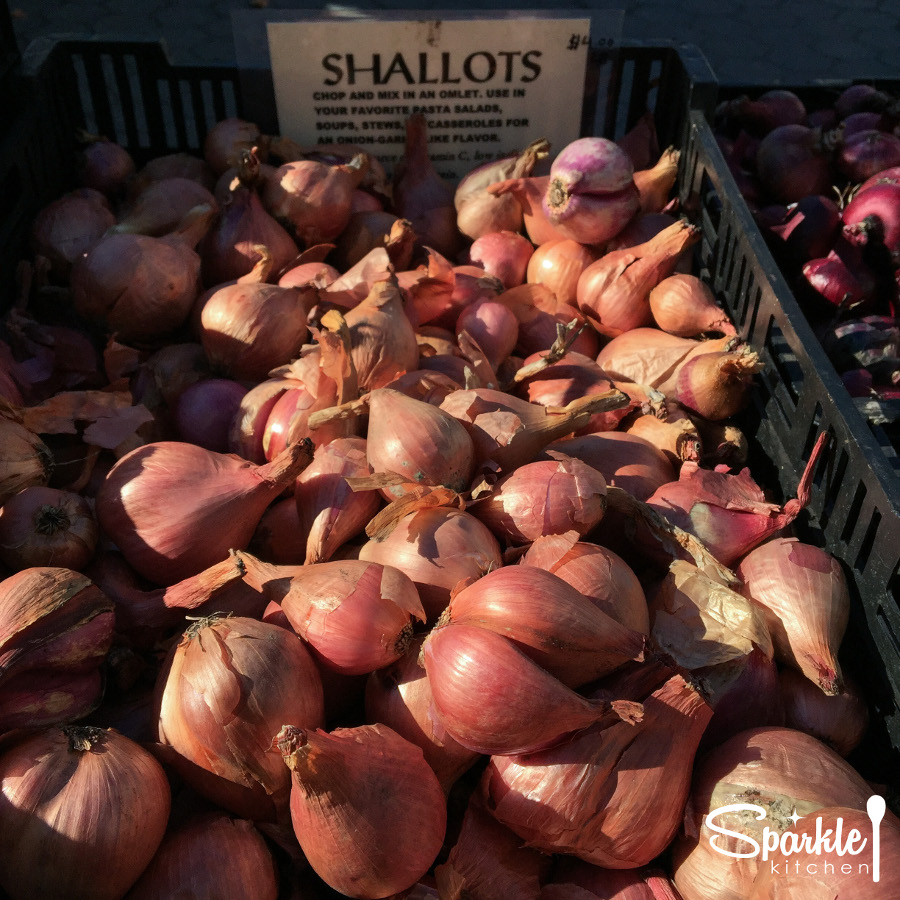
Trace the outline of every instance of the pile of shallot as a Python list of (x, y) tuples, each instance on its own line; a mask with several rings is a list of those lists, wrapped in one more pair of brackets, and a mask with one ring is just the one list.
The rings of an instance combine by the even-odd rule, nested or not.
[(718, 141), (736, 180), (776, 258), (856, 405), (874, 423), (886, 426), (896, 445), (896, 424), (900, 419), (900, 249), (900, 98), (862, 82), (834, 92), (830, 102), (805, 103), (796, 93), (783, 89), (766, 90), (753, 99), (743, 95), (720, 105), (715, 125)]
[[(582, 137), (554, 155), (543, 138), (448, 185), (430, 164), (426, 119), (409, 118), (405, 156), (390, 179), (376, 159), (349, 145), (302, 147), (234, 118), (215, 124), (200, 156), (169, 154), (138, 165), (122, 146), (86, 136), (79, 186), (46, 206), (33, 222), (33, 257), (22, 262), (19, 297), (1, 321), (0, 372), (0, 888), (10, 899), (195, 897), (546, 900), (788, 896), (759, 860), (721, 853), (706, 814), (749, 798), (767, 815), (723, 814), (731, 849), (770, 831), (786, 864), (815, 814), (865, 830), (871, 786), (848, 760), (865, 738), (869, 707), (842, 652), (851, 599), (840, 561), (790, 533), (827, 446), (817, 441), (795, 497), (775, 503), (747, 469), (748, 442), (734, 418), (747, 404), (760, 363), (691, 266), (699, 231), (671, 201), (679, 153), (659, 148), (647, 121), (620, 142)], [(889, 811), (880, 827), (881, 883), (847, 873), (791, 882), (791, 898), (850, 892), (888, 899), (900, 888), (900, 824)]]

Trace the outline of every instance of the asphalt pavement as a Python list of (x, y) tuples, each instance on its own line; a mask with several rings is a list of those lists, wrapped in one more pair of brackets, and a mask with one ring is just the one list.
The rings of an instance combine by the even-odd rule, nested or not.
[[(695, 44), (703, 52), (721, 84), (805, 84), (812, 81), (857, 78), (900, 79), (900, 2), (896, 0), (751, 0), (669, 0), (628, 0), (608, 6), (611, 17), (621, 17), (621, 38), (652, 43), (660, 41)], [(23, 50), (33, 39), (58, 35), (161, 38), (174, 62), (193, 65), (231, 63), (236, 59), (231, 11), (254, 9), (429, 9), (427, 4), (400, 1), (353, 4), (330, 4), (284, 0), (51, 0), (9, 0), (18, 44)], [(440, 9), (544, 9), (556, 7), (552, 2), (460, 0), (428, 10), (429, 17), (438, 17)], [(608, 7), (600, 0), (594, 6), (602, 10)]]

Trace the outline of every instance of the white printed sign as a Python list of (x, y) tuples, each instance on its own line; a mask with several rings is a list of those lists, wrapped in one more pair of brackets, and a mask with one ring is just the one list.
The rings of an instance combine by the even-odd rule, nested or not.
[(332, 143), (351, 143), (378, 157), (389, 171), (403, 153), (406, 117), (418, 111), (427, 116), (429, 154), (443, 177), (458, 178), (478, 164), (521, 149), (538, 138), (547, 138), (554, 153), (580, 135), (585, 74), (590, 37), (590, 19), (576, 16), (555, 18), (383, 21), (375, 19), (268, 22), (267, 29), (280, 132), (305, 146)]

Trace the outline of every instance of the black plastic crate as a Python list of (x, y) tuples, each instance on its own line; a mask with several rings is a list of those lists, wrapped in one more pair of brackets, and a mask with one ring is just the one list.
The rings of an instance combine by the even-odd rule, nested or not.
[[(836, 390), (840, 383), (787, 289), (729, 173), (707, 122), (717, 101), (717, 82), (702, 54), (690, 45), (630, 45), (591, 58), (591, 75), (606, 91), (591, 100), (587, 117), (594, 133), (620, 138), (648, 109), (654, 113), (661, 146), (672, 144), (683, 150), (678, 194), (685, 209), (703, 228), (698, 257), (701, 269), (744, 335), (760, 351), (766, 367), (743, 425), (758, 451), (756, 478), (791, 496), (817, 434), (825, 430), (833, 437), (831, 453), (817, 472), (810, 506), (799, 522), (803, 536), (828, 548), (845, 562), (857, 599), (852, 655), (872, 661), (865, 684), (877, 713), (866, 752), (878, 762), (865, 773), (887, 772), (900, 755), (900, 642), (900, 618), (896, 600), (900, 535), (897, 500), (884, 486), (893, 475), (869, 432), (861, 428)], [(126, 146), (139, 163), (153, 156), (174, 151), (199, 151), (208, 128), (221, 116), (244, 115), (273, 130), (249, 98), (259, 91), (258, 81), (249, 90), (234, 67), (173, 67), (157, 42), (68, 40), (29, 47), (24, 56), (26, 74), (17, 93), (19, 111), (0, 151), (0, 309), (10, 301), (15, 266), (27, 252), (28, 225), (39, 208), (73, 185), (76, 128), (102, 133)]]
[(705, 275), (733, 319), (740, 334), (758, 350), (764, 364), (745, 424), (763, 449), (785, 497), (793, 495), (817, 437), (824, 432), (830, 436), (830, 450), (815, 472), (809, 505), (796, 523), (798, 535), (829, 550), (842, 561), (854, 596), (853, 613), (845, 653), (864, 686), (876, 712), (874, 742), (883, 750), (890, 746), (884, 772), (896, 771), (900, 740), (900, 481), (888, 455), (857, 409), (784, 278), (731, 175), (705, 116), (693, 111), (682, 158), (681, 201), (694, 208), (704, 232), (700, 253)]

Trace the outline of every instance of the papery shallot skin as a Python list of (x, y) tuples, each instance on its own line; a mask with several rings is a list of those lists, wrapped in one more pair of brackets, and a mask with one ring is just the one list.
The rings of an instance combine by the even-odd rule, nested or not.
[(166, 336), (184, 323), (200, 290), (200, 258), (194, 250), (178, 241), (135, 234), (108, 234), (72, 265), (71, 286), (73, 303), (77, 312), (89, 320), (101, 323), (122, 341), (145, 340)]
[[(262, 835), (249, 820), (236, 818), (220, 812), (212, 812), (193, 816), (169, 830), (152, 861), (128, 895), (128, 900), (158, 900), (162, 897), (190, 896), (196, 900), (209, 900), (229, 896), (251, 896), (256, 900), (277, 900), (279, 884), (274, 859)], [(197, 865), (201, 859), (216, 860), (214, 865)]]
[(368, 541), (360, 550), (360, 558), (396, 567), (410, 577), (417, 588), (429, 622), (434, 623), (446, 607), (454, 588), (465, 579), (477, 578), (502, 565), (502, 553), (498, 541), (487, 527), (468, 512), (454, 508), (440, 507), (416, 510), (401, 519), (388, 535)]
[(346, 482), (346, 477), (361, 477), (372, 473), (366, 458), (366, 440), (360, 437), (337, 438), (318, 448), (313, 461), (297, 479), (294, 495), (301, 533), (306, 539), (305, 563), (310, 564), (329, 560), (338, 548), (348, 540), (359, 534), (377, 511), (381, 502), (377, 491), (353, 491)]
[(700, 692), (680, 675), (674, 675), (643, 701), (644, 718), (633, 726), (623, 722), (593, 725), (553, 748), (526, 756), (494, 755), (481, 781), (481, 789), (493, 814), (532, 846), (547, 852), (567, 853), (605, 868), (628, 869), (647, 864), (666, 848), (676, 833), (687, 801), (695, 752), (713, 711)]
[(158, 761), (138, 744), (111, 729), (75, 726), (20, 732), (4, 743), (0, 756), (0, 795), (4, 799), (0, 816), (0, 884), (12, 900), (32, 900), (37, 897), (64, 897), (73, 900), (122, 900), (156, 852), (165, 831), (172, 800), (167, 776)]
[(533, 661), (504, 636), (475, 625), (450, 623), (433, 629), (423, 646), (422, 658), (433, 690), (435, 713), (448, 733), (464, 747), (485, 754), (526, 754), (560, 743), (568, 735), (594, 723), (622, 719), (630, 723), (640, 719), (640, 704), (591, 701), (573, 691)]
[(391, 566), (362, 560), (349, 559), (329, 561), (301, 567), (294, 573), (279, 602), (292, 627), (314, 650), (319, 661), (329, 668), (347, 675), (362, 675), (393, 662), (404, 653), (412, 635), (413, 619), (425, 622), (425, 613), (414, 584), (403, 572)]
[(0, 733), (20, 727), (36, 727), (73, 721), (84, 716), (98, 704), (102, 695), (100, 668), (112, 643), (114, 624), (113, 601), (84, 574), (62, 567), (29, 567), (0, 581)]
[(715, 835), (705, 822), (708, 813), (731, 804), (755, 804), (766, 811), (764, 819), (741, 809), (719, 814), (712, 823), (736, 834), (717, 836), (718, 847), (733, 852), (746, 850), (746, 836), (759, 841), (766, 826), (777, 835), (794, 828), (790, 815), (812, 816), (822, 807), (840, 805), (863, 810), (873, 790), (860, 774), (833, 751), (810, 736), (789, 728), (765, 727), (743, 731), (707, 753), (696, 769), (682, 831), (673, 843), (674, 881), (684, 900), (747, 900), (757, 873), (766, 865), (754, 854), (739, 858), (718, 853), (709, 842)]
[(420, 749), (383, 724), (336, 729), (330, 733), (286, 725), (274, 739), (292, 776), (290, 811), (295, 833), (305, 856), (316, 873), (331, 887), (345, 895), (362, 900), (377, 900), (411, 888), (429, 869), (442, 846), (446, 828), (447, 809), (443, 790)]
[(269, 741), (286, 719), (314, 728), (324, 723), (323, 691), (318, 669), (305, 645), (295, 633), (279, 626), (242, 617), (210, 618), (194, 623), (171, 650), (157, 681), (155, 701), (160, 743), (172, 750), (165, 758), (194, 790), (235, 815), (262, 822), (284, 821), (290, 787), (290, 777), (277, 755), (267, 751)]
[(572, 530), (583, 536), (600, 522), (606, 510), (606, 482), (598, 471), (577, 460), (559, 454), (559, 459), (527, 463), (500, 479), (489, 496), (472, 507), (473, 512), (501, 540), (516, 545), (528, 543), (548, 534), (563, 534)]

